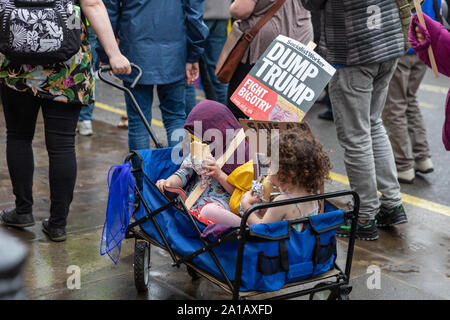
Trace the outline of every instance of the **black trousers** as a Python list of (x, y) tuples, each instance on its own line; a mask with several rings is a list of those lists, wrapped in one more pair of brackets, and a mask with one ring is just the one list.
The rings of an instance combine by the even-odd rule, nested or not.
[(49, 159), (49, 178), (51, 206), (49, 223), (55, 226), (65, 227), (71, 201), (72, 202), (77, 172), (77, 167), (75, 149), (75, 132), (81, 106), (39, 98), (10, 89), (3, 85), (0, 86), (7, 132), (7, 145), (6, 149), (7, 163), (14, 194), (16, 198), (16, 210), (18, 214), (32, 214), (33, 197), (32, 193), (34, 166), (34, 159), (32, 145), (38, 113), (41, 106), (44, 120), (45, 132), (45, 141)]
[(250, 71), (254, 65), (247, 62), (244, 63), (240, 62), (232, 78), (229, 83), (227, 95), (227, 106), (236, 118), (237, 119), (249, 119), (230, 99), (233, 94)]

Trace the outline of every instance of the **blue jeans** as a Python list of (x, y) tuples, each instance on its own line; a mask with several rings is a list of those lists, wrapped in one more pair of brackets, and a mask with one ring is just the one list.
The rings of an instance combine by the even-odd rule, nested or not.
[(195, 106), (197, 102), (196, 97), (196, 93), (195, 84), (190, 85), (186, 84), (186, 116), (189, 115), (189, 114)]
[(93, 60), (92, 61), (93, 67), (95, 72), (98, 69), (99, 65), (99, 60), (97, 52), (95, 49), (97, 45), (98, 40), (96, 35), (94, 31), (91, 27), (88, 27), (89, 31), (88, 39), (91, 47), (92, 55)]
[(93, 113), (94, 105), (92, 104), (93, 105), (84, 106), (82, 107), (80, 112), (79, 119), (78, 121), (91, 120), (93, 119)]
[[(221, 52), (227, 38), (227, 32), (228, 20), (204, 20), (209, 29), (209, 35), (204, 44), (204, 52), (202, 56), (205, 63), (209, 78), (215, 93), (217, 102), (227, 105), (227, 96), (228, 84), (224, 84), (219, 81), (218, 80), (215, 74), (216, 65)], [(194, 85), (186, 85), (186, 115), (190, 112), (196, 104), (196, 94)]]
[[(177, 135), (176, 129), (184, 129), (184, 124), (186, 119), (185, 106), (185, 78), (174, 83), (163, 85), (157, 85), (157, 92), (160, 103), (160, 109), (162, 113), (162, 118), (166, 131), (168, 143), (169, 147), (173, 147), (182, 140), (182, 135)], [(125, 99), (128, 117), (128, 136), (129, 150), (150, 149), (150, 136), (129, 97), (125, 93)], [(137, 85), (134, 89), (130, 89), (147, 120), (151, 125), (152, 115), (153, 93), (154, 85)], [(129, 89), (130, 83), (125, 82), (125, 86)], [(171, 136), (175, 133), (174, 137)]]
[(225, 105), (226, 105), (227, 101), (227, 94), (228, 84), (224, 84), (219, 82), (215, 74), (216, 65), (221, 52), (227, 38), (227, 34), (228, 20), (206, 20), (205, 23), (208, 26), (210, 33), (206, 41), (204, 46), (205, 50), (203, 56), (203, 58), (206, 64), (210, 79), (215, 90), (217, 101)]

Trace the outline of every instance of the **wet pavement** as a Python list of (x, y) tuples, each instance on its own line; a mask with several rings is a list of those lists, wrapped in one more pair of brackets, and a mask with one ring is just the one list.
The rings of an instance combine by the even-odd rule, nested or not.
[[(177, 299), (230, 299), (222, 290), (205, 279), (191, 280), (184, 266), (172, 268), (170, 256), (165, 251), (152, 246), (149, 290), (147, 294), (138, 294), (134, 286), (133, 271), (134, 240), (123, 241), (120, 262), (115, 266), (108, 257), (99, 255), (102, 229), (104, 221), (108, 191), (106, 178), (109, 167), (122, 163), (127, 153), (127, 131), (114, 127), (124, 107), (122, 93), (99, 83), (98, 102), (111, 108), (96, 108), (93, 126), (95, 133), (92, 137), (77, 136), (78, 177), (68, 222), (68, 240), (62, 243), (50, 242), (41, 229), (41, 221), (49, 215), (48, 161), (43, 135), (43, 123), (40, 115), (34, 142), (35, 159), (34, 198), (34, 214), (37, 225), (23, 230), (0, 226), (28, 247), (29, 253), (24, 272), (27, 298), (32, 299)], [(445, 152), (440, 141), (440, 134), (445, 96), (440, 88), (450, 87), (449, 78), (434, 79), (428, 74), (419, 95), (423, 109), (432, 148), (435, 173), (418, 179), (414, 185), (402, 186), (409, 223), (389, 229), (379, 230), (380, 238), (373, 242), (357, 241), (353, 261), (351, 282), (353, 290), (349, 298), (370, 300), (387, 299), (450, 299), (450, 196), (448, 164), (450, 160), (450, 153)], [(311, 110), (307, 120), (326, 147), (332, 150), (333, 178), (326, 186), (326, 191), (345, 190), (349, 188), (345, 180), (345, 171), (342, 161), (342, 151), (336, 142), (334, 124), (317, 119), (317, 114), (324, 110), (324, 106), (318, 104)], [(12, 207), (14, 203), (5, 157), (5, 134), (3, 114), (0, 114), (0, 209)], [(80, 289), (70, 289), (72, 271), (71, 266), (79, 267), (81, 274)], [(158, 110), (154, 109), (155, 118), (154, 127), (159, 138), (164, 142), (165, 134), (159, 122), (161, 118)], [(344, 265), (347, 240), (338, 240), (338, 263)], [(380, 268), (380, 288), (370, 288), (373, 266)], [(346, 198), (340, 203), (345, 206)]]

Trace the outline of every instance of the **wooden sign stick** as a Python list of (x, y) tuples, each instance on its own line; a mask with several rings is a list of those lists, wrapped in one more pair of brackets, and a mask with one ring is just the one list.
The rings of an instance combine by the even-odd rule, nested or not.
[[(439, 74), (435, 59), (432, 48), (431, 43), (428, 49), (428, 54), (430, 61), (431, 66), (433, 70), (435, 77), (438, 78)], [(416, 9), (416, 12), (420, 23), (426, 30), (426, 24), (421, 7), (419, 0), (414, 0), (414, 4)]]
[(311, 41), (310, 41), (306, 47), (310, 50), (312, 51), (316, 48), (317, 44)]

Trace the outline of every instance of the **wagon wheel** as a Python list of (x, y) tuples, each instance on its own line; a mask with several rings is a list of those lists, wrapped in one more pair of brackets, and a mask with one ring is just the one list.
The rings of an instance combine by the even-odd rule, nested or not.
[(200, 276), (192, 267), (186, 266), (188, 274), (191, 276), (192, 280), (196, 280), (200, 278)]
[(349, 294), (350, 294), (352, 290), (352, 286), (348, 285), (344, 285), (339, 288), (338, 296), (338, 300), (349, 300)]
[(349, 295), (352, 290), (352, 286), (347, 285), (343, 285), (338, 288), (332, 291), (329, 297), (328, 296), (328, 300), (349, 300)]
[[(336, 300), (336, 298), (334, 298), (336, 289), (332, 290), (326, 290), (315, 292), (310, 293), (309, 298), (309, 300)], [(314, 286), (314, 289), (318, 289), (329, 285), (334, 284), (334, 282), (328, 281), (324, 282), (321, 282)]]
[(147, 292), (148, 290), (149, 273), (150, 263), (150, 244), (145, 241), (135, 241), (134, 264), (134, 274), (135, 286), (138, 292)]

